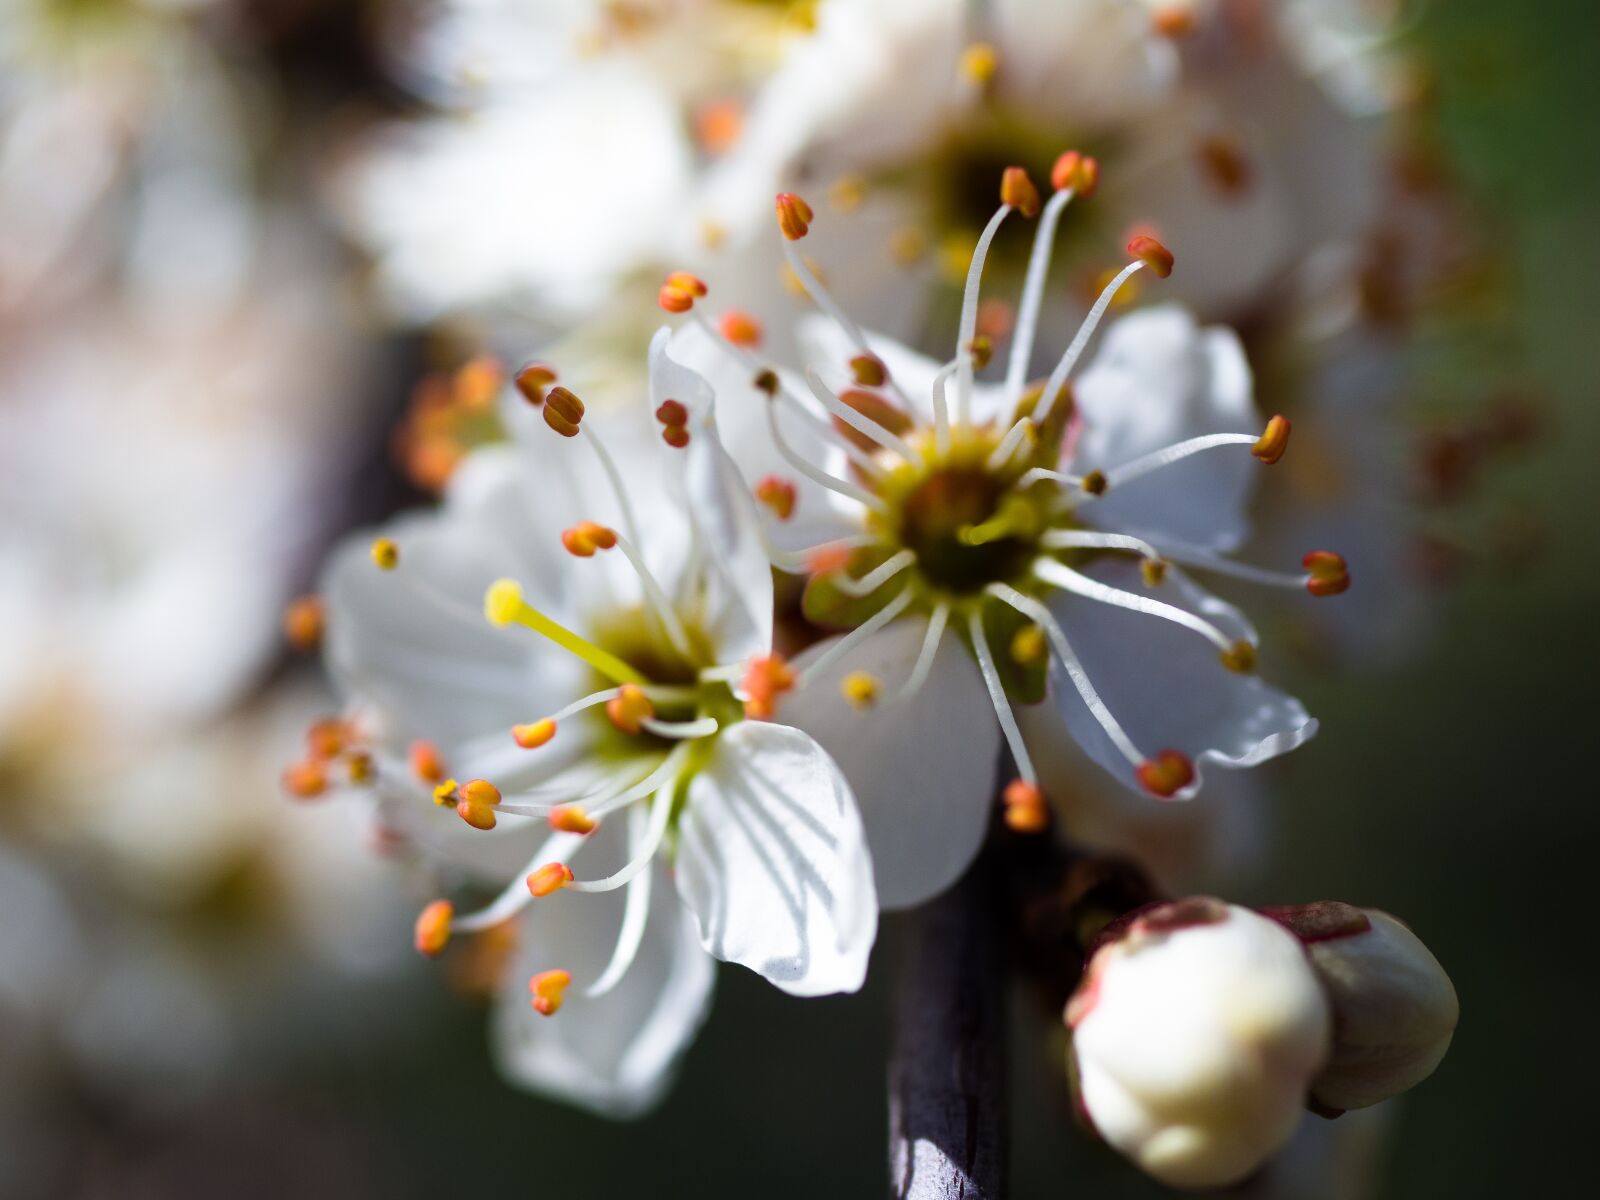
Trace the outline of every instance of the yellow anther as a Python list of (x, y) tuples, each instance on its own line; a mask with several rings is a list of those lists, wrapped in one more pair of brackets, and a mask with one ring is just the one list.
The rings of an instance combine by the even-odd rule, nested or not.
[(502, 579), (489, 586), (485, 594), (485, 615), (492, 624), (503, 626), (513, 622), (521, 624), (545, 637), (587, 663), (600, 673), (619, 685), (624, 683), (645, 684), (647, 679), (617, 656), (595, 645), (551, 619), (525, 601), (520, 585), (514, 580)]
[(915, 226), (902, 226), (891, 234), (888, 243), (889, 252), (893, 261), (901, 267), (913, 267), (926, 256), (929, 248), (929, 238), (925, 231)]
[(829, 197), (834, 209), (841, 213), (849, 213), (858, 208), (865, 199), (867, 190), (865, 181), (859, 176), (850, 175), (839, 178), (829, 190)]
[(571, 982), (570, 972), (558, 969), (544, 971), (534, 975), (529, 981), (532, 1008), (542, 1016), (552, 1016), (560, 1009), (565, 991)]
[(855, 383), (862, 387), (881, 387), (887, 380), (887, 367), (875, 354), (863, 353), (850, 359), (849, 363)]
[(1108, 479), (1104, 472), (1099, 470), (1092, 470), (1083, 477), (1081, 484), (1082, 490), (1087, 494), (1097, 496), (1104, 494), (1108, 485)]
[(984, 86), (990, 83), (997, 73), (1000, 62), (999, 52), (995, 46), (989, 43), (977, 42), (967, 46), (960, 57), (959, 70), (962, 77), (975, 85)]
[(543, 746), (553, 739), (557, 730), (557, 724), (553, 719), (546, 718), (531, 723), (514, 725), (512, 729), (512, 737), (520, 747), (526, 749), (535, 749)]
[(641, 688), (633, 684), (624, 684), (617, 693), (605, 703), (605, 710), (613, 726), (622, 732), (631, 736), (639, 734), (644, 720), (652, 718), (655, 713), (654, 705)]
[(574, 877), (569, 867), (562, 863), (550, 863), (538, 868), (527, 876), (525, 881), (531, 895), (536, 898), (543, 898), (565, 887)]
[(1042, 628), (1035, 624), (1029, 623), (1020, 628), (1012, 637), (1009, 648), (1011, 658), (1017, 665), (1025, 667), (1034, 667), (1045, 661), (1048, 651), (1048, 640)]
[(1279, 461), (1286, 450), (1291, 432), (1291, 422), (1283, 415), (1275, 415), (1268, 423), (1263, 433), (1251, 449), (1252, 455), (1265, 464), (1271, 465)]
[(1041, 207), (1041, 199), (1037, 188), (1024, 168), (1012, 165), (1004, 170), (1000, 188), (1001, 202), (1018, 211), (1025, 217), (1030, 219), (1037, 216)]
[(1168, 564), (1165, 560), (1157, 558), (1143, 558), (1140, 563), (1141, 578), (1146, 586), (1152, 588), (1160, 586), (1164, 582), (1168, 568)]
[(425, 956), (434, 957), (441, 953), (449, 942), (454, 911), (452, 903), (445, 900), (435, 900), (424, 907), (416, 920), (414, 936), (416, 949)]
[(385, 537), (378, 537), (372, 543), (370, 549), (371, 558), (375, 565), (384, 571), (393, 570), (399, 563), (399, 547), (392, 539)]
[(456, 803), (459, 784), (454, 778), (446, 778), (434, 786), (433, 797), (435, 804), (441, 807), (451, 806)]
[(1248, 674), (1254, 671), (1256, 663), (1256, 648), (1249, 640), (1237, 640), (1228, 650), (1222, 652), (1219, 657), (1223, 666), (1234, 673)]
[(372, 779), (375, 773), (375, 765), (373, 757), (370, 752), (363, 750), (352, 751), (346, 761), (349, 781), (353, 784), (360, 785), (367, 783)]
[(286, 608), (283, 615), (283, 628), (286, 638), (294, 649), (305, 652), (315, 649), (320, 642), (325, 625), (325, 607), (321, 598), (315, 595), (303, 595), (292, 601)]
[(974, 368), (980, 371), (986, 367), (992, 358), (994, 350), (993, 339), (986, 335), (981, 334), (971, 339), (967, 346)]
[(845, 676), (841, 683), (841, 694), (850, 704), (859, 709), (866, 709), (872, 707), (876, 701), (879, 693), (879, 684), (875, 677), (865, 671), (855, 671)]
[(583, 834), (591, 833), (599, 825), (594, 819), (588, 816), (584, 809), (578, 805), (569, 804), (556, 807), (549, 812), (547, 820), (550, 826), (556, 831)]

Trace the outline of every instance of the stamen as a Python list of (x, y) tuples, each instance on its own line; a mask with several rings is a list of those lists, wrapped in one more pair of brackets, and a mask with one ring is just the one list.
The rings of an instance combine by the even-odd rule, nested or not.
[(397, 543), (388, 537), (378, 537), (371, 543), (370, 554), (373, 562), (380, 570), (391, 571), (399, 565), (399, 549)]
[(807, 370), (806, 380), (814, 396), (830, 413), (858, 432), (884, 448), (897, 454), (909, 464), (921, 466), (923, 462), (921, 455), (906, 441), (866, 414), (843, 402), (828, 389), (814, 371)]
[(555, 369), (547, 364), (539, 362), (530, 362), (522, 367), (515, 376), (515, 386), (530, 406), (537, 408), (544, 404), (546, 397), (546, 389), (559, 378)]
[(1335, 584), (1343, 576), (1343, 584), (1334, 591), (1312, 592), (1313, 595), (1332, 595), (1349, 587), (1348, 570), (1344, 566), (1342, 557), (1325, 552), (1312, 552), (1302, 560), (1306, 567), (1304, 572), (1279, 571), (1237, 562), (1202, 550), (1187, 548), (1170, 553), (1166, 556), (1176, 563), (1266, 586), (1294, 589), (1305, 588), (1310, 589), (1316, 578), (1307, 559), (1326, 554), (1338, 562), (1322, 568)]
[[(969, 263), (958, 330), (957, 349), (970, 345), (976, 330), (977, 309), (982, 272), (989, 247), (1000, 225), (1012, 210), (1012, 205), (1003, 202), (991, 218), (980, 236)], [(959, 354), (957, 399), (955, 421), (958, 426), (965, 427), (969, 424), (970, 403), (973, 381), (973, 365), (969, 354)]]
[(842, 594), (855, 598), (866, 596), (892, 579), (915, 562), (917, 557), (914, 551), (904, 548), (859, 579), (844, 577), (835, 580), (834, 585)]
[(612, 725), (621, 732), (630, 736), (638, 735), (645, 720), (654, 716), (654, 705), (641, 688), (632, 684), (624, 684), (605, 704), (606, 714)]
[(546, 402), (542, 409), (543, 417), (547, 425), (558, 434), (568, 438), (577, 436), (585, 410), (582, 401), (566, 387), (558, 386), (546, 393)]
[(887, 505), (878, 497), (852, 483), (836, 478), (810, 463), (797, 453), (783, 436), (777, 422), (775, 404), (769, 401), (767, 405), (767, 420), (771, 437), (780, 453), (793, 468), (819, 485), (855, 501), (880, 514), (888, 514)]
[(436, 744), (430, 741), (419, 739), (411, 743), (408, 749), (408, 765), (413, 775), (422, 782), (430, 784), (437, 784), (445, 778), (446, 770), (442, 756)]
[(683, 449), (692, 438), (687, 427), (688, 411), (682, 403), (672, 398), (662, 402), (655, 411), (655, 418), (663, 425), (662, 438), (666, 444), (676, 449)]
[[(622, 868), (610, 875), (596, 880), (575, 880), (568, 885), (574, 891), (588, 893), (610, 892), (625, 885), (649, 864), (659, 849), (665, 834), (672, 807), (672, 786), (657, 789), (650, 811), (650, 822), (638, 849), (631, 848), (633, 856)], [(682, 761), (679, 752), (675, 751), (672, 757), (679, 765)]]
[(863, 353), (852, 358), (849, 363), (854, 381), (858, 386), (874, 388), (883, 386), (888, 378), (885, 364), (875, 354)]
[[(623, 917), (611, 958), (600, 976), (582, 992), (587, 999), (605, 995), (616, 986), (636, 958), (648, 920), (654, 872), (646, 870), (640, 872), (627, 886)], [(646, 815), (635, 808), (630, 814), (630, 846), (647, 838)]]
[(673, 722), (647, 718), (640, 722), (645, 730), (662, 738), (686, 740), (696, 740), (711, 736), (721, 727), (716, 718), (709, 716), (690, 721)]
[(448, 901), (440, 899), (433, 901), (424, 907), (415, 922), (414, 940), (417, 951), (430, 958), (440, 954), (449, 942), (454, 911), (453, 905)]
[(1017, 488), (1023, 490), (1040, 481), (1049, 481), (1073, 488), (1082, 488), (1083, 477), (1044, 468), (1032, 468), (1019, 477)]
[(974, 609), (968, 616), (968, 631), (982, 676), (998, 719), (1022, 779), (1028, 784), (1037, 785), (1037, 778), (1014, 714), (1008, 700), (983, 629), (981, 613)]
[(590, 558), (599, 550), (609, 550), (617, 545), (616, 531), (592, 521), (584, 521), (564, 531), (561, 536), (562, 547), (575, 557)]
[(326, 624), (325, 604), (319, 596), (307, 594), (296, 598), (285, 609), (283, 616), (283, 628), (286, 639), (295, 650), (306, 653), (315, 650), (320, 643)]
[(769, 720), (774, 716), (778, 697), (796, 687), (796, 674), (781, 654), (774, 653), (752, 658), (747, 665), (738, 690), (744, 696), (744, 708), (746, 716), (752, 719)]
[(344, 721), (338, 718), (322, 718), (313, 722), (307, 731), (307, 746), (312, 758), (321, 761), (328, 761), (338, 756), (345, 749), (349, 736), (349, 731)]
[(1220, 661), (1225, 668), (1238, 674), (1248, 674), (1254, 671), (1257, 658), (1257, 651), (1255, 645), (1247, 640), (1240, 639), (1234, 642), (1231, 648), (1220, 655)]
[(942, 455), (948, 452), (950, 443), (950, 423), (946, 391), (948, 379), (961, 367), (963, 355), (958, 356), (942, 366), (936, 374), (931, 389), (931, 399), (934, 417), (935, 443), (937, 452)]
[(867, 672), (857, 671), (845, 676), (841, 683), (841, 695), (856, 709), (869, 709), (875, 704), (879, 694), (879, 685), (877, 679)]
[(780, 522), (790, 520), (794, 512), (797, 496), (795, 485), (788, 480), (776, 475), (768, 475), (759, 481), (754, 490), (755, 498), (772, 512)]
[(996, 472), (1004, 468), (1009, 462), (1024, 438), (1031, 434), (1032, 426), (1030, 418), (1022, 417), (1015, 422), (985, 462), (986, 470)]
[(538, 868), (526, 876), (525, 883), (532, 898), (544, 898), (563, 888), (574, 880), (573, 872), (565, 863), (551, 862)]
[(1052, 167), (1051, 184), (1058, 192), (1069, 191), (1084, 199), (1089, 198), (1097, 188), (1099, 176), (1099, 164), (1095, 158), (1076, 151), (1067, 151), (1060, 155)]
[(984, 42), (976, 42), (967, 46), (961, 54), (958, 66), (961, 77), (971, 83), (980, 87), (986, 86), (992, 81), (998, 70), (1000, 61), (998, 50), (992, 44)]
[(1005, 584), (993, 584), (986, 590), (1035, 622), (1044, 630), (1062, 666), (1090, 713), (1100, 725), (1118, 751), (1137, 769), (1145, 758), (1125, 732), (1098, 694), (1060, 625), (1045, 605)]
[(565, 991), (571, 982), (570, 973), (559, 968), (541, 972), (531, 977), (529, 985), (532, 1008), (541, 1015), (546, 1017), (554, 1015), (561, 1007)]
[(1111, 549), (1132, 551), (1150, 559), (1159, 559), (1160, 555), (1154, 546), (1142, 539), (1128, 535), (1082, 530), (1049, 530), (1040, 536), (1040, 544), (1051, 549)]
[(519, 747), (530, 750), (540, 748), (552, 740), (557, 731), (557, 722), (549, 717), (532, 723), (513, 725), (512, 736)]
[(877, 543), (877, 536), (867, 532), (825, 542), (799, 551), (784, 551), (768, 544), (767, 550), (774, 566), (783, 571), (794, 573), (823, 574), (845, 568), (852, 550)]
[(1043, 832), (1050, 825), (1050, 813), (1042, 791), (1036, 784), (1017, 778), (1008, 784), (1002, 794), (1002, 816), (1007, 827), (1016, 833), (1031, 834)]
[(1275, 464), (1282, 456), (1286, 450), (1291, 430), (1291, 422), (1283, 415), (1275, 415), (1269, 421), (1263, 433), (1252, 448), (1251, 453), (1266, 465)]
[(1188, 757), (1173, 749), (1167, 749), (1160, 752), (1154, 759), (1145, 761), (1135, 768), (1136, 778), (1145, 789), (1159, 798), (1168, 799), (1194, 781), (1194, 768)]
[(1039, 191), (1024, 168), (1017, 166), (1006, 167), (1002, 175), (1000, 194), (1002, 203), (1014, 208), (1026, 218), (1031, 219), (1039, 215), (1041, 202)]
[(1324, 597), (1340, 594), (1350, 587), (1350, 577), (1346, 563), (1342, 556), (1329, 551), (1312, 551), (1303, 557), (1302, 562), (1308, 573), (1305, 583), (1306, 590), (1313, 596)]
[(1195, 437), (1154, 451), (1106, 472), (1107, 487), (1120, 487), (1136, 479), (1206, 450), (1233, 445), (1247, 445), (1253, 448), (1260, 444), (1262, 435), (1220, 433)]
[(914, 598), (913, 589), (907, 588), (901, 591), (880, 610), (854, 629), (844, 635), (810, 664), (799, 676), (798, 685), (803, 687), (854, 649), (864, 640), (893, 621), (911, 604)]
[(948, 602), (939, 602), (932, 611), (922, 644), (912, 670), (893, 701), (899, 703), (910, 699), (917, 695), (928, 678), (950, 615), (951, 607)]
[(750, 314), (737, 310), (729, 310), (723, 314), (719, 321), (720, 333), (732, 344), (749, 348), (759, 347), (763, 339), (763, 329), (758, 320)]
[(1138, 234), (1130, 240), (1126, 248), (1129, 254), (1143, 263), (1159, 278), (1166, 278), (1170, 276), (1175, 260), (1171, 251), (1159, 239), (1147, 234)]
[(690, 311), (694, 306), (695, 300), (707, 294), (707, 287), (699, 278), (687, 272), (679, 271), (670, 273), (658, 292), (658, 304), (665, 311), (676, 314)]
[(582, 835), (587, 835), (599, 826), (579, 804), (565, 804), (550, 809), (547, 814), (548, 822), (552, 829), (561, 832)]
[(501, 579), (488, 588), (485, 595), (484, 612), (491, 624), (502, 627), (513, 622), (520, 624), (547, 638), (618, 684), (647, 684), (647, 679), (621, 659), (595, 645), (551, 619), (525, 601), (519, 583), (510, 579)]
[(1103, 584), (1054, 560), (1041, 558), (1033, 564), (1033, 573), (1045, 582), (1090, 599), (1173, 622), (1200, 634), (1221, 651), (1230, 651), (1234, 643), (1212, 623), (1184, 609)]
[[(457, 815), (470, 826), (482, 830), (492, 830), (497, 824), (496, 810), (502, 799), (498, 789), (486, 780), (475, 779), (455, 789), (454, 799)], [(440, 797), (436, 788), (435, 799)]]
[(290, 765), (282, 772), (281, 783), (285, 791), (294, 798), (304, 800), (314, 799), (324, 794), (328, 785), (327, 768), (325, 763), (314, 759), (307, 759)]
[(1029, 668), (1039, 666), (1046, 660), (1049, 650), (1048, 640), (1042, 628), (1037, 624), (1031, 623), (1022, 627), (1014, 634), (1009, 647), (1010, 658), (1020, 667)]
[(1059, 393), (1115, 296), (1128, 279), (1148, 264), (1137, 258), (1119, 271), (1105, 286), (1075, 336), (1049, 376), (1041, 399), (1032, 416), (1036, 424), (1042, 425), (1048, 417)]

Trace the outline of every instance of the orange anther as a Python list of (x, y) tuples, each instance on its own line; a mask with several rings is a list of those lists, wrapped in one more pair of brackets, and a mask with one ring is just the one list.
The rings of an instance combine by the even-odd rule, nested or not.
[(526, 749), (535, 749), (543, 746), (553, 739), (557, 730), (557, 723), (548, 717), (531, 723), (514, 725), (512, 729), (512, 737), (520, 747)]
[(334, 716), (315, 720), (308, 729), (306, 737), (310, 757), (315, 760), (326, 761), (336, 757), (345, 749), (348, 739), (349, 731), (344, 721)]
[(775, 714), (777, 698), (794, 687), (796, 680), (794, 671), (780, 654), (753, 657), (750, 661), (740, 687), (745, 694), (745, 714), (752, 719), (769, 719)]
[(1219, 657), (1223, 666), (1229, 670), (1241, 674), (1248, 674), (1254, 671), (1258, 654), (1255, 645), (1249, 641), (1241, 639), (1237, 641), (1227, 650), (1222, 652)]
[(598, 823), (586, 813), (582, 807), (577, 805), (562, 805), (551, 810), (547, 819), (551, 827), (557, 831), (582, 834), (588, 834), (598, 827)]
[(887, 380), (887, 370), (885, 364), (876, 355), (864, 353), (851, 358), (849, 363), (855, 383), (863, 387), (881, 387)]
[(583, 521), (563, 532), (561, 537), (562, 544), (569, 553), (579, 557), (591, 557), (599, 550), (609, 550), (617, 545), (617, 536), (614, 530), (591, 521)]
[(1276, 415), (1270, 419), (1263, 433), (1251, 449), (1251, 454), (1267, 465), (1275, 464), (1283, 455), (1287, 447), (1291, 431), (1291, 422), (1283, 415)]
[(393, 540), (386, 537), (378, 537), (371, 543), (370, 552), (373, 563), (383, 570), (393, 570), (399, 563), (399, 547)]
[(795, 509), (797, 495), (795, 486), (791, 481), (776, 475), (768, 475), (757, 484), (754, 493), (757, 499), (776, 515), (780, 521), (788, 521), (792, 516)]
[(1147, 234), (1139, 234), (1130, 239), (1127, 245), (1127, 252), (1133, 257), (1144, 263), (1152, 273), (1161, 278), (1169, 277), (1174, 265), (1174, 257), (1171, 251), (1155, 237)]
[(1029, 834), (1043, 832), (1050, 824), (1050, 813), (1043, 792), (1037, 785), (1018, 778), (1008, 783), (1002, 794), (1002, 815), (1007, 827), (1015, 832)]
[(1058, 157), (1052, 168), (1051, 177), (1052, 188), (1059, 191), (1071, 188), (1078, 198), (1089, 198), (1097, 188), (1099, 173), (1098, 160), (1074, 150), (1065, 152)]
[(453, 401), (465, 410), (482, 413), (491, 407), (502, 385), (504, 376), (501, 362), (492, 355), (479, 355), (464, 363), (454, 374), (451, 388)]
[(697, 298), (706, 296), (708, 289), (704, 281), (697, 276), (687, 271), (676, 271), (669, 274), (666, 279), (666, 285), (684, 291)]
[(1152, 27), (1157, 34), (1170, 38), (1185, 37), (1195, 29), (1196, 17), (1192, 2), (1177, 2), (1161, 6), (1151, 13)]
[(730, 149), (738, 139), (743, 126), (743, 113), (739, 103), (729, 100), (716, 100), (703, 105), (695, 112), (693, 121), (695, 138), (700, 147), (709, 155), (719, 155)]
[(800, 196), (790, 193), (779, 193), (774, 201), (780, 229), (784, 237), (791, 241), (803, 238), (807, 235), (814, 216), (813, 210)]
[(1185, 755), (1175, 750), (1162, 750), (1155, 758), (1140, 763), (1135, 771), (1138, 782), (1153, 795), (1163, 798), (1170, 798), (1194, 780), (1194, 770), (1191, 762)]
[(497, 820), (495, 810), (501, 799), (500, 791), (489, 782), (481, 779), (476, 779), (459, 788), (456, 799), (456, 810), (459, 817), (474, 828), (485, 830), (494, 828)]
[(1040, 194), (1024, 167), (1012, 166), (1004, 169), (1000, 189), (1001, 202), (1017, 210), (1026, 218), (1036, 217), (1040, 210)]
[(527, 402), (536, 407), (543, 405), (546, 398), (546, 389), (557, 380), (558, 376), (554, 368), (546, 364), (538, 362), (532, 362), (523, 366), (518, 372), (515, 378), (516, 387)]
[(615, 728), (628, 735), (636, 735), (640, 732), (643, 721), (654, 716), (655, 710), (652, 702), (640, 687), (631, 683), (622, 685), (614, 696), (605, 703), (606, 714)]
[(352, 784), (361, 785), (368, 783), (374, 776), (376, 769), (375, 761), (371, 753), (365, 750), (357, 750), (350, 753), (346, 759), (347, 777)]
[(843, 570), (847, 567), (851, 556), (851, 550), (847, 547), (834, 545), (817, 547), (806, 558), (806, 570), (813, 575), (821, 575)]
[(532, 1008), (541, 1015), (547, 1017), (553, 1015), (560, 1009), (565, 991), (571, 982), (570, 972), (559, 969), (542, 971), (529, 979), (529, 986)]
[(543, 898), (564, 887), (574, 879), (573, 872), (563, 863), (556, 862), (541, 866), (527, 876), (525, 882), (532, 896), (536, 898)]
[(445, 778), (445, 767), (442, 756), (436, 744), (430, 741), (420, 739), (412, 742), (408, 749), (408, 760), (411, 771), (421, 781), (435, 785)]
[(752, 348), (760, 346), (763, 337), (763, 328), (757, 319), (748, 313), (738, 310), (729, 310), (720, 317), (719, 328), (724, 338), (735, 345)]
[(449, 942), (454, 912), (453, 904), (445, 900), (435, 900), (424, 907), (416, 919), (414, 937), (416, 949), (425, 956), (434, 957), (441, 953)]
[(584, 413), (584, 406), (581, 400), (567, 388), (558, 385), (547, 391), (542, 411), (546, 424), (556, 432), (566, 437), (576, 436)]
[(327, 786), (327, 771), (324, 763), (313, 759), (308, 759), (291, 765), (284, 770), (280, 781), (286, 792), (298, 799), (313, 799), (323, 794)]
[(692, 293), (665, 283), (658, 291), (658, 306), (666, 312), (677, 314), (688, 312), (693, 308), (694, 300)]
[(1303, 556), (1302, 565), (1308, 573), (1305, 585), (1308, 592), (1314, 596), (1322, 597), (1340, 594), (1350, 587), (1350, 577), (1346, 561), (1338, 554), (1326, 551), (1313, 551)]
[(325, 605), (319, 596), (308, 594), (295, 598), (286, 608), (283, 615), (283, 630), (288, 641), (295, 650), (306, 652), (315, 649), (320, 642), (325, 626)]
[(685, 426), (669, 426), (663, 428), (661, 436), (665, 443), (675, 449), (681, 449), (688, 445), (691, 440), (691, 434)]

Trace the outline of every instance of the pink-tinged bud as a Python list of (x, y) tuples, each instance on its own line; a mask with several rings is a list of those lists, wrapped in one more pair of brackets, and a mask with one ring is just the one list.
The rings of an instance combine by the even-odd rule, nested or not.
[(1001, 202), (1017, 210), (1026, 218), (1032, 218), (1038, 215), (1041, 205), (1040, 196), (1037, 188), (1024, 168), (1014, 166), (1004, 169), (1000, 189)]
[(1405, 1092), (1427, 1078), (1438, 1067), (1450, 1045), (1459, 1016), (1459, 1001), (1450, 979), (1434, 956), (1406, 925), (1384, 912), (1324, 901), (1299, 907), (1266, 910), (1266, 914), (1284, 925), (1301, 938), (1333, 1010), (1333, 1043), (1329, 1061), (1312, 1084), (1311, 1096), (1322, 1109), (1338, 1111), (1368, 1107)]
[(1134, 258), (1142, 262), (1152, 273), (1161, 278), (1170, 277), (1175, 260), (1171, 251), (1155, 237), (1145, 234), (1133, 236), (1127, 245), (1127, 252)]
[(775, 205), (780, 230), (786, 239), (793, 241), (802, 239), (807, 235), (814, 216), (813, 210), (800, 196), (790, 193), (781, 193), (776, 196)]
[(1311, 551), (1302, 558), (1302, 565), (1308, 573), (1305, 585), (1308, 592), (1313, 596), (1324, 597), (1340, 594), (1350, 587), (1350, 577), (1346, 561), (1338, 554), (1327, 551)]
[(1195, 898), (1143, 911), (1099, 946), (1065, 1015), (1073, 1037), (1074, 1082), (1082, 1109), (1101, 1137), (1162, 1183), (1187, 1189), (1224, 1186), (1246, 1177), (1289, 1140), (1301, 1118), (1308, 1088), (1327, 1059), (1330, 1031), (1328, 1003), (1299, 941), (1278, 924), (1246, 909), (1207, 898)]
[(1054, 190), (1061, 191), (1071, 188), (1078, 198), (1089, 198), (1097, 188), (1099, 176), (1099, 167), (1096, 159), (1076, 151), (1067, 151), (1058, 157), (1051, 171), (1051, 183)]

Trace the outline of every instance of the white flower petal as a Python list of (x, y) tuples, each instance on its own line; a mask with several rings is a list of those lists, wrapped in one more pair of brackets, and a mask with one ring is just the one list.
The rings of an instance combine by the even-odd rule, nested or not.
[(709, 763), (692, 779), (680, 829), (676, 875), (681, 895), (698, 920), (702, 944), (715, 957), (748, 966), (791, 995), (815, 995), (855, 991), (862, 985), (876, 932), (877, 906), (869, 857), (851, 789), (827, 753), (804, 732), (785, 726), (746, 720), (719, 735)]
[[(1142, 752), (1152, 756), (1171, 748), (1188, 756), (1195, 766), (1196, 780), (1174, 798), (1186, 800), (1200, 791), (1207, 762), (1231, 769), (1250, 767), (1293, 749), (1313, 737), (1318, 725), (1297, 700), (1251, 675), (1233, 673), (1220, 665), (1217, 648), (1196, 633), (1165, 620), (1063, 592), (1052, 597), (1048, 604), (1108, 708)], [(1134, 564), (1108, 560), (1091, 565), (1084, 573), (1112, 586), (1153, 597), (1207, 618), (1230, 637), (1254, 641), (1253, 633), (1236, 610), (1203, 591), (1174, 568), (1159, 589), (1144, 589)], [(1054, 672), (1051, 691), (1069, 730), (1091, 757), (1130, 787), (1140, 788), (1128, 761), (1119, 753), (1069, 682)]]
[[(891, 698), (910, 673), (923, 643), (926, 621), (901, 620), (865, 640), (855, 651), (782, 702), (778, 716), (815, 737), (832, 755), (854, 790), (872, 857), (879, 902), (884, 909), (909, 907), (940, 893), (962, 875), (982, 844), (993, 799), (1001, 733), (977, 667), (955, 633), (947, 631), (926, 682), (916, 697), (900, 704)], [(843, 699), (840, 682), (852, 671), (865, 671), (879, 682), (881, 700), (871, 711), (860, 712)], [(795, 659), (799, 670), (834, 644), (831, 638)]]
[[(672, 1081), (678, 1061), (710, 1011), (715, 965), (700, 946), (693, 919), (680, 903), (664, 866), (656, 865), (648, 920), (636, 958), (616, 986), (601, 997), (585, 998), (580, 991), (606, 969), (621, 923), (626, 891), (596, 894), (557, 893), (532, 903), (518, 923), (519, 944), (494, 1010), (491, 1035), (495, 1061), (504, 1076), (519, 1086), (617, 1118), (637, 1116), (656, 1104)], [(573, 981), (558, 1012), (548, 1018), (532, 1010), (527, 981), (536, 972), (558, 968), (570, 971)], [(584, 874), (620, 866), (622, 837), (611, 847), (612, 861), (600, 862), (585, 846)]]
[[(1076, 385), (1076, 399), (1084, 424), (1074, 464), (1079, 471), (1109, 470), (1155, 450), (1197, 436), (1218, 432), (1259, 433), (1262, 423), (1253, 405), (1251, 373), (1235, 334), (1218, 327), (1202, 329), (1185, 309), (1166, 305), (1126, 316), (1108, 329), (1102, 347)], [(1114, 489), (1082, 510), (1084, 518), (1106, 531), (1138, 533), (1156, 540), (1166, 537), (1216, 550), (1233, 550), (1243, 539), (1248, 528), (1245, 507), (1260, 464), (1241, 446), (1207, 450)]]

